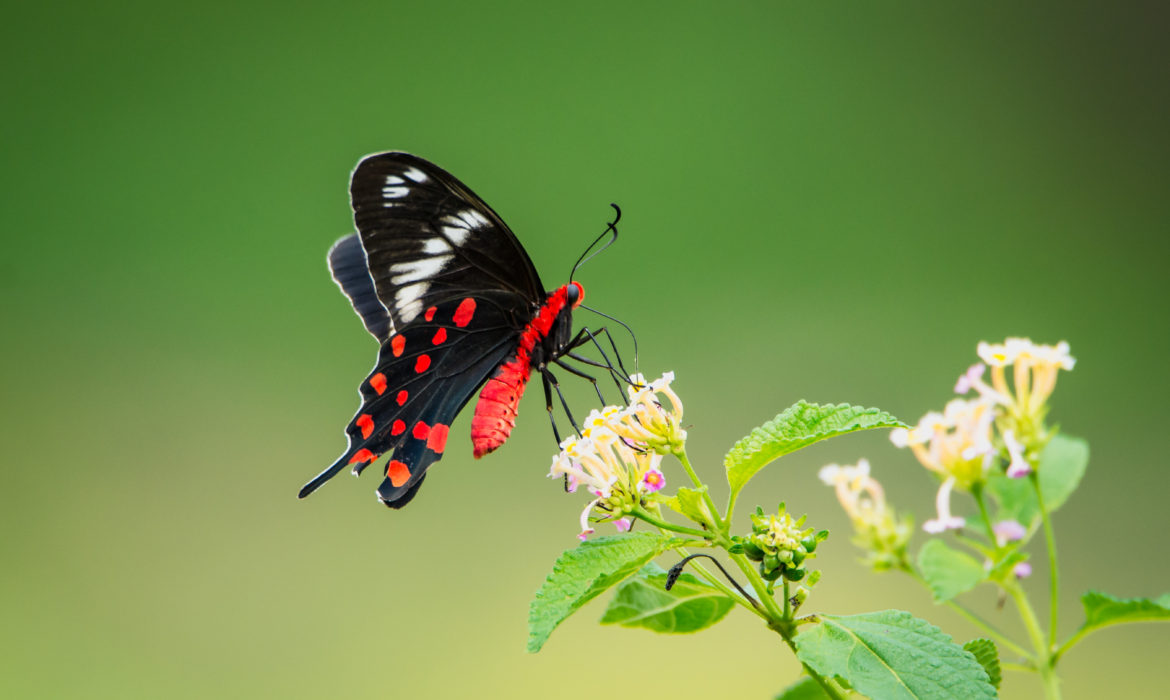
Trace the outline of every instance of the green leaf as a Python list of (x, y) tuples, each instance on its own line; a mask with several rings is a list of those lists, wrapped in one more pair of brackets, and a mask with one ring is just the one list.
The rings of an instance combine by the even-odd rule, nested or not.
[(930, 539), (920, 550), (918, 556), (918, 567), (929, 586), (936, 602), (945, 602), (964, 592), (973, 588), (986, 578), (987, 573), (981, 563), (966, 553), (953, 549), (939, 539)]
[(788, 687), (776, 696), (775, 700), (829, 700), (830, 696), (826, 694), (824, 690), (815, 680), (810, 677), (804, 677)]
[(1082, 598), (1086, 620), (1081, 629), (1086, 632), (1114, 624), (1132, 622), (1170, 620), (1170, 594), (1165, 594), (1156, 599), (1140, 598), (1120, 599), (1108, 594), (1096, 591), (1089, 591)]
[(974, 655), (987, 674), (992, 685), (998, 689), (1002, 680), (1002, 675), (997, 648), (991, 640), (984, 638), (978, 638), (965, 643), (963, 648)]
[(554, 564), (553, 570), (537, 592), (530, 605), (528, 650), (531, 654), (539, 651), (554, 629), (564, 620), (590, 600), (636, 572), (656, 555), (683, 541), (672, 537), (656, 533), (642, 532), (599, 537), (582, 543), (574, 549), (564, 551)]
[[(1055, 435), (1041, 452), (1037, 472), (1045, 502), (1050, 512), (1057, 510), (1071, 495), (1079, 484), (1086, 470), (1089, 457), (1089, 446), (1085, 440), (1062, 434)], [(1000, 520), (1015, 519), (1031, 531), (1039, 525), (1040, 516), (1038, 504), (1032, 484), (1029, 478), (1012, 479), (997, 471), (988, 479), (987, 490), (1001, 505), (996, 517)]]
[(853, 616), (822, 616), (819, 624), (808, 626), (795, 637), (798, 658), (824, 677), (841, 676), (857, 691), (869, 697), (890, 700), (929, 698), (965, 700), (996, 697), (995, 688), (988, 682), (988, 675), (974, 657), (936, 627), (903, 611), (889, 610)]
[(875, 408), (864, 408), (847, 404), (829, 405), (811, 404), (801, 400), (736, 443), (725, 457), (724, 461), (732, 491), (737, 492), (761, 469), (770, 462), (784, 455), (825, 439), (865, 429), (905, 427), (903, 423), (890, 414)]
[(665, 590), (667, 572), (651, 561), (636, 575), (622, 583), (601, 620), (602, 624), (619, 624), (626, 627), (641, 627), (655, 632), (677, 634), (694, 632), (710, 626), (721, 620), (734, 607), (734, 602), (720, 591), (688, 573), (682, 573), (670, 591)]
[(676, 496), (671, 497), (666, 501), (669, 507), (693, 521), (700, 524), (713, 524), (711, 516), (703, 501), (703, 494), (708, 490), (705, 484), (701, 489), (680, 488)]

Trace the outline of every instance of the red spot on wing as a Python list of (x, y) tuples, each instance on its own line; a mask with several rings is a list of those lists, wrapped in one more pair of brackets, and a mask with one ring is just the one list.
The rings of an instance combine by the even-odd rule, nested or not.
[(354, 454), (349, 461), (350, 464), (357, 463), (364, 463), (374, 461), (378, 457), (368, 449), (363, 448)]
[(363, 439), (368, 439), (372, 433), (374, 428), (374, 424), (372, 416), (369, 414), (363, 414), (357, 419), (356, 424), (361, 430)]
[(404, 405), (408, 398), (408, 392), (405, 390), (400, 390), (396, 397), (396, 403), (400, 406)]
[(431, 359), (427, 354), (422, 354), (417, 357), (415, 368), (415, 373), (421, 373), (430, 367)]
[(393, 486), (399, 487), (406, 483), (409, 479), (411, 474), (408, 466), (403, 462), (396, 460), (391, 460), (388, 465), (386, 475), (390, 480)]
[(439, 328), (436, 332), (432, 340), (432, 344), (437, 346), (444, 342), (447, 338), (447, 333), (445, 328)]
[(449, 426), (444, 424), (435, 424), (431, 429), (427, 441), (427, 447), (438, 454), (444, 452), (449, 430)]
[(395, 357), (401, 356), (403, 352), (405, 343), (405, 338), (400, 333), (391, 339), (391, 344), (392, 352)]
[(397, 419), (392, 423), (391, 434), (395, 436), (402, 434), (406, 429), (405, 423), (401, 419)]
[(387, 381), (385, 375), (382, 373), (377, 373), (370, 378), (369, 382), (371, 387), (375, 390), (378, 395), (382, 395), (385, 391), (387, 387)]
[(472, 298), (468, 297), (461, 301), (454, 314), (453, 319), (455, 325), (462, 328), (468, 325), (472, 319), (476, 308), (476, 301)]
[(431, 306), (425, 311), (424, 316), (425, 321), (429, 322), (432, 321), (437, 310), (436, 306)]
[(417, 439), (424, 440), (428, 438), (431, 429), (424, 421), (418, 421), (412, 429), (412, 436)]

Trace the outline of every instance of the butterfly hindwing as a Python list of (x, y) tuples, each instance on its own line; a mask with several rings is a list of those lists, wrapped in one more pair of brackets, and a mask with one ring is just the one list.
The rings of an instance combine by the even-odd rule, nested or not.
[(538, 305), (544, 298), (543, 286), (527, 253), (499, 216), (468, 188), (444, 170), (423, 159), (406, 153), (392, 152), (368, 156), (359, 163), (351, 179), (351, 200), (371, 279), (396, 328), (402, 328), (420, 316), (429, 307), (454, 297), (497, 291), (509, 292)]
[(516, 348), (517, 333), (509, 311), (517, 302), (498, 292), (480, 298), (464, 297), (427, 308), (417, 321), (391, 336), (381, 347), (376, 367), (361, 385), (362, 406), (346, 428), (348, 447), (341, 457), (300, 491), (303, 498), (349, 464), (356, 475), (378, 459), (390, 455), (385, 464), (386, 479), (378, 493), (386, 504), (400, 507), (412, 496), (428, 467), (443, 455), (450, 423), (490, 374)]
[(393, 330), (389, 314), (379, 298), (369, 271), (365, 253), (358, 234), (354, 233), (339, 240), (330, 248), (327, 258), (332, 277), (350, 301), (368, 331), (380, 342), (385, 342)]

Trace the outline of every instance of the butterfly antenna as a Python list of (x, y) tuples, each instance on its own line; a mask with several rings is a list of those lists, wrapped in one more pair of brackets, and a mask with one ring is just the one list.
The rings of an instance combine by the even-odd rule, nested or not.
[[(619, 206), (612, 202), (610, 206), (612, 206), (616, 213), (614, 220), (608, 224), (606, 228), (586, 249), (574, 265), (568, 279), (572, 281), (578, 268), (614, 243), (618, 235), (617, 224), (620, 220), (621, 216), (621, 211)], [(598, 245), (606, 236), (610, 236), (609, 240), (598, 249), (590, 254), (594, 247)]]

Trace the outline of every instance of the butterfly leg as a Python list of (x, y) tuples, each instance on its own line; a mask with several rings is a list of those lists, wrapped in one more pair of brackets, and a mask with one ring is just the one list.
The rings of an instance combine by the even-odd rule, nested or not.
[[(601, 350), (596, 338), (604, 335), (608, 342), (614, 354), (618, 367), (621, 371), (623, 379), (629, 380), (630, 376), (623, 363), (622, 356), (617, 347), (616, 343), (607, 327), (603, 326), (595, 332), (590, 330), (586, 327), (581, 330), (590, 336), (590, 340)], [(635, 370), (637, 370), (637, 344), (634, 338)], [(609, 362), (607, 356), (605, 362)], [(603, 358), (605, 356), (602, 350)], [(612, 319), (620, 323), (622, 322)]]
[[(578, 435), (580, 436), (581, 432), (579, 425), (573, 416), (568, 404), (561, 391), (558, 380), (546, 366), (541, 366), (539, 369), (546, 386), (551, 385), (555, 390), (563, 408), (571, 424)], [(551, 413), (551, 404), (549, 409)]]
[[(630, 384), (634, 383), (625, 371), (624, 367), (619, 370), (609, 358), (595, 336), (603, 332), (609, 333), (603, 328), (596, 334), (587, 328), (582, 328), (568, 345), (565, 354), (582, 363), (607, 369), (619, 391), (623, 393), (622, 380)], [(603, 358), (603, 362), (598, 362), (572, 352), (572, 350), (590, 343), (595, 347)], [(620, 356), (618, 356), (618, 367), (620, 367)], [(612, 345), (612, 338), (609, 339)]]
[(593, 386), (597, 394), (602, 405), (604, 406), (606, 402), (598, 385), (596, 378), (567, 364), (558, 358), (553, 362), (570, 373), (588, 380)]
[(555, 421), (551, 391), (551, 386), (548, 376), (542, 373), (542, 381), (546, 403), (546, 407), (553, 433), (558, 446), (560, 445), (562, 441)]

